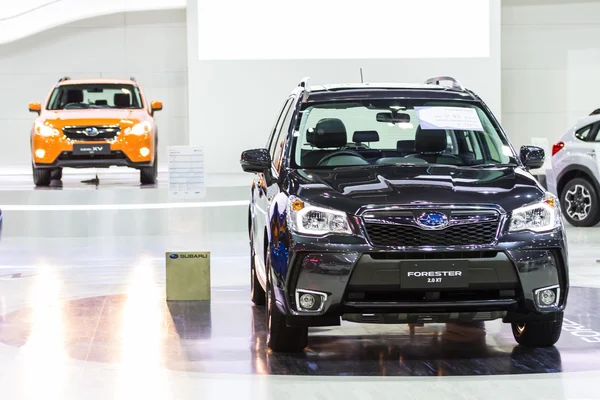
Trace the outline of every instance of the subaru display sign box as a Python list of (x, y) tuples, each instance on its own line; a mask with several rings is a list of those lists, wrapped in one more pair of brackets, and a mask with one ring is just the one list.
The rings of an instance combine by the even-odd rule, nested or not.
[(210, 252), (166, 252), (166, 297), (167, 301), (193, 301), (210, 300)]

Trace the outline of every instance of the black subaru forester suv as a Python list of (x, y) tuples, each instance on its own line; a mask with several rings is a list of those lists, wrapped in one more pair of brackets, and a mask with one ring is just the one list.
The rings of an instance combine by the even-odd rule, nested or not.
[(500, 318), (511, 325), (516, 342), (526, 346), (551, 346), (559, 339), (569, 286), (566, 240), (557, 199), (545, 190), (528, 171), (542, 166), (545, 154), (539, 147), (523, 146), (518, 155), (484, 101), (450, 77), (436, 77), (421, 85), (386, 85), (366, 84), (308, 87), (306, 78), (292, 93), (281, 110), (265, 149), (246, 150), (241, 157), (242, 170), (256, 174), (252, 185), (249, 215), (252, 302), (266, 306), (268, 346), (274, 351), (297, 352), (307, 347), (308, 327), (340, 325), (340, 319), (361, 323), (441, 323), (451, 321), (486, 321)]

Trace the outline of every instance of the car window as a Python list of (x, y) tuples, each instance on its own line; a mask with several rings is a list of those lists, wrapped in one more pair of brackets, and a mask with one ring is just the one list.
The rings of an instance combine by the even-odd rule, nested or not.
[(276, 147), (277, 140), (279, 133), (287, 112), (291, 104), (292, 99), (288, 99), (284, 104), (280, 112), (276, 122), (273, 128), (269, 143), (269, 150), (272, 160), (274, 160), (275, 153), (277, 146)]
[(274, 153), (275, 148), (274, 144), (274, 139), (278, 133), (278, 128), (282, 122), (284, 118), (286, 112), (291, 101), (291, 99), (287, 99), (280, 110), (279, 110), (277, 118), (271, 130), (271, 133), (268, 140), (267, 147), (270, 153), (272, 160)]
[(590, 133), (592, 132), (593, 125), (589, 125), (580, 129), (575, 132), (575, 137), (580, 140), (584, 141), (588, 141), (590, 137)]
[(289, 126), (294, 112), (292, 105), (293, 103), (293, 99), (289, 99), (288, 103), (285, 116), (281, 120), (281, 124), (279, 124), (277, 132), (277, 136), (275, 142), (274, 150), (274, 154), (272, 159), (276, 169), (279, 171), (281, 166), (281, 159), (288, 131)]
[(516, 155), (491, 117), (475, 102), (465, 102), (418, 99), (383, 99), (329, 102), (305, 105), (302, 110), (302, 117), (294, 135), (296, 142), (293, 158), (294, 165), (303, 168), (384, 164), (442, 164), (458, 166), (473, 166), (483, 164), (517, 164)]
[(143, 105), (139, 90), (136, 86), (128, 84), (74, 84), (72, 85), (62, 85), (55, 88), (49, 100), (47, 107), (48, 110), (79, 109), (112, 108), (142, 109)]

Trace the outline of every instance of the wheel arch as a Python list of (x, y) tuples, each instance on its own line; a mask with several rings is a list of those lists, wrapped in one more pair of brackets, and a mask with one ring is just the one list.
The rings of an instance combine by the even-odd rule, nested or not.
[(597, 191), (595, 192), (600, 194), (600, 185), (594, 177), (593, 172), (588, 168), (582, 165), (575, 164), (568, 167), (564, 170), (561, 173), (557, 178), (557, 184), (556, 188), (558, 196), (562, 196), (562, 192), (569, 181), (576, 178), (581, 178), (587, 180), (594, 188)]

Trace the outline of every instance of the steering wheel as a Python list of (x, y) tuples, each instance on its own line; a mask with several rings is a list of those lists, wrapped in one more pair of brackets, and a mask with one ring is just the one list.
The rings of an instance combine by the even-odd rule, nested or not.
[(84, 108), (84, 106), (82, 106), (82, 103), (68, 103), (64, 105), (63, 109), (71, 109), (80, 108)]
[(355, 151), (345, 149), (341, 149), (341, 150), (336, 151), (322, 158), (320, 162), (319, 162), (317, 166), (322, 166), (329, 160), (336, 157), (347, 155), (347, 156), (351, 156), (359, 158), (367, 163), (369, 163), (360, 154)]

